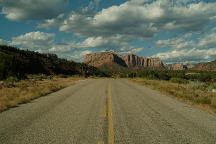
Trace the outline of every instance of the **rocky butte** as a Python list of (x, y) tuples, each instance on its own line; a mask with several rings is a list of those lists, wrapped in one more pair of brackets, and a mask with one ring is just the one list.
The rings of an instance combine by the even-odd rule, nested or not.
[(150, 58), (140, 57), (136, 55), (132, 54), (131, 54), (124, 56), (123, 59), (125, 62), (128, 68), (136, 69), (149, 68), (160, 68), (164, 67), (164, 65), (162, 61), (158, 58)]
[(181, 64), (183, 63), (174, 63), (176, 64), (171, 64), (167, 65), (167, 69), (170, 70), (178, 71), (179, 70), (187, 70), (188, 69), (187, 65)]
[(97, 53), (87, 54), (84, 58), (84, 63), (89, 64), (87, 65), (93, 66), (99, 68), (104, 65), (117, 65), (128, 68), (133, 69), (137, 69), (154, 68), (164, 68), (164, 65), (162, 61), (158, 58), (150, 58), (140, 57), (136, 55), (132, 54), (127, 55), (122, 57), (118, 56), (116, 53), (112, 52), (100, 52), (102, 53)]

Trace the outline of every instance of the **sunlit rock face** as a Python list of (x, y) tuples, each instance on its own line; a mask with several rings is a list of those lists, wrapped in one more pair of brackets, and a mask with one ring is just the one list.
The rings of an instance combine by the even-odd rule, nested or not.
[(120, 65), (124, 67), (128, 67), (127, 66), (122, 58), (120, 57), (116, 54), (112, 52), (100, 52), (102, 53), (97, 53), (87, 54), (84, 58), (84, 63), (85, 63), (91, 66), (98, 67), (99, 67), (105, 64), (113, 64), (115, 63)]
[(132, 54), (130, 54), (123, 57), (123, 58), (125, 62), (129, 68), (160, 68), (164, 67), (164, 65), (162, 61), (158, 58), (151, 58), (139, 57), (139, 56)]
[(137, 69), (154, 68), (163, 68), (164, 66), (163, 62), (158, 58), (150, 58), (140, 57), (136, 55), (132, 54), (127, 55), (122, 57), (119, 56), (113, 52), (100, 52), (102, 53), (97, 53), (87, 54), (84, 58), (84, 63), (95, 67), (99, 67), (105, 64), (114, 64), (114, 63), (119, 65), (125, 67), (132, 69)]
[(188, 68), (188, 66), (181, 63), (174, 63), (176, 64), (171, 64), (167, 65), (167, 69), (172, 70), (187, 70)]

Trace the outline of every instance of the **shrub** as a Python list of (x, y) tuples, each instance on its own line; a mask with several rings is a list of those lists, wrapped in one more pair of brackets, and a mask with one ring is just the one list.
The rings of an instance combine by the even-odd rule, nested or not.
[(196, 81), (197, 82), (189, 81), (189, 83), (187, 85), (189, 89), (197, 90), (197, 89), (201, 90), (205, 90), (206, 88), (206, 84), (202, 82)]
[(216, 96), (214, 96), (211, 100), (211, 106), (215, 107), (216, 109)]
[(185, 84), (189, 82), (185, 79), (179, 78), (171, 78), (170, 81), (174, 83)]
[(6, 81), (7, 82), (16, 82), (20, 80), (16, 77), (11, 76), (7, 78)]

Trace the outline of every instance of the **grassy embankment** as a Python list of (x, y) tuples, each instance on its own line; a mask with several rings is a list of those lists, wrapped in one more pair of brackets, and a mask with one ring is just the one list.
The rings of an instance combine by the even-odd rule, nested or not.
[(74, 83), (82, 78), (76, 77), (70, 77), (66, 78), (55, 76), (45, 76), (42, 75), (38, 76), (29, 76), (29, 78), (24, 80), (21, 80), (17, 81), (16, 79), (12, 78), (0, 82), (0, 112), (5, 110), (9, 108), (18, 106), (20, 104), (26, 103), (32, 100), (50, 93), (54, 92), (70, 85), (74, 84), (76, 84)]
[(177, 97), (179, 99), (188, 102), (193, 105), (205, 110), (209, 111), (213, 111), (216, 112), (216, 92), (213, 92), (214, 89), (216, 89), (216, 83), (210, 83), (198, 82), (188, 81), (176, 79), (172, 79), (168, 81), (162, 80), (151, 80), (143, 78), (133, 78), (135, 79), (130, 79), (134, 82), (138, 83), (142, 85), (145, 85), (151, 88), (159, 91), (165, 94), (166, 94)]

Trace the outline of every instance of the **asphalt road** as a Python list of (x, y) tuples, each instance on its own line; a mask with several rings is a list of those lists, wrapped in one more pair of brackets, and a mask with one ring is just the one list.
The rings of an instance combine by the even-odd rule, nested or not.
[(145, 87), (133, 83), (124, 79), (102, 79), (88, 80), (90, 79), (77, 83), (77, 84), (64, 89), (33, 101), (31, 103), (20, 105), (19, 107), (0, 113), (0, 144), (107, 144), (168, 144), (216, 144), (216, 115), (205, 112), (183, 103)]

